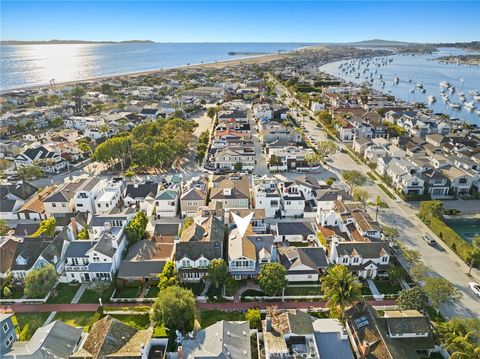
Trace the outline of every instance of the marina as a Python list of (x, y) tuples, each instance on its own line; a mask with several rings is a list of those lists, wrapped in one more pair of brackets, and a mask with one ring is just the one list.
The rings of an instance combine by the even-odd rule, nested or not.
[(454, 119), (458, 119), (473, 124), (480, 125), (480, 94), (479, 90), (480, 82), (480, 66), (445, 63), (438, 62), (436, 58), (447, 55), (456, 54), (469, 54), (465, 51), (451, 48), (441, 48), (438, 52), (431, 54), (403, 54), (367, 59), (359, 59), (339, 61), (320, 66), (320, 70), (356, 84), (366, 84), (371, 87), (386, 94), (394, 96), (410, 103), (422, 103), (435, 113), (443, 113)]

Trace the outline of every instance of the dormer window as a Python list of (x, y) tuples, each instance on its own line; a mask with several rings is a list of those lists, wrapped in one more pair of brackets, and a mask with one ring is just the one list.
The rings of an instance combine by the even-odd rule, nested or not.
[(348, 264), (349, 260), (348, 256), (344, 256), (346, 257), (343, 257), (342, 263), (344, 264)]
[(17, 266), (18, 265), (25, 265), (27, 264), (27, 260), (24, 258), (20, 256), (19, 255), (16, 259)]
[(382, 263), (387, 263), (389, 258), (388, 256), (383, 256), (382, 259)]

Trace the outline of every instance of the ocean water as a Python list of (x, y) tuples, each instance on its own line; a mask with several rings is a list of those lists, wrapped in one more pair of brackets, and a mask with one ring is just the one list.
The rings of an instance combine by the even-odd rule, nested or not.
[(0, 91), (38, 85), (47, 85), (52, 78), (58, 83), (85, 79), (100, 76), (106, 76), (176, 67), (191, 64), (196, 64), (250, 57), (253, 55), (242, 54), (231, 56), (228, 52), (253, 53), (276, 53), (280, 51), (291, 51), (310, 44), (300, 43), (138, 43), (134, 44), (59, 44), (37, 45), (0, 45), (1, 73)]
[[(480, 91), (480, 66), (470, 65), (471, 66), (441, 63), (435, 59), (441, 56), (471, 54), (462, 50), (451, 48), (441, 48), (437, 53), (422, 55), (395, 55), (386, 57), (394, 60), (378, 67), (370, 64), (368, 72), (362, 73), (366, 66), (360, 66), (360, 70), (357, 70), (350, 74), (345, 73), (338, 69), (340, 65), (349, 62), (345, 61), (333, 62), (320, 67), (321, 71), (337, 76), (347, 81), (359, 84), (366, 82), (365, 76), (370, 76), (371, 69), (378, 71), (373, 75), (374, 81), (372, 87), (385, 93), (395, 96), (408, 102), (423, 102), (436, 113), (443, 113), (448, 115), (452, 118), (463, 120), (470, 123), (480, 125), (480, 102), (476, 102), (476, 109), (469, 110), (463, 106), (458, 110), (448, 106), (441, 96), (439, 83), (446, 80), (456, 88), (455, 93), (449, 94), (451, 103), (460, 103), (458, 95), (462, 92), (466, 95), (466, 101), (473, 101), (470, 91)], [(429, 104), (426, 98), (431, 95), (436, 96), (436, 102)], [(422, 83), (426, 91), (423, 93), (416, 87), (416, 83)], [(382, 75), (386, 86), (382, 86), (379, 75)], [(394, 77), (399, 77), (399, 84), (394, 84)], [(357, 71), (361, 74), (360, 78), (355, 78)], [(413, 88), (414, 93), (410, 92)]]

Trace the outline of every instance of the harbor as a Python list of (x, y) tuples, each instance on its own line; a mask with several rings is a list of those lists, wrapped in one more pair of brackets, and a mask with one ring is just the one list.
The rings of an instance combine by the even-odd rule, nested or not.
[(358, 84), (365, 84), (376, 90), (403, 100), (409, 103), (421, 103), (434, 112), (446, 114), (452, 119), (457, 119), (471, 124), (480, 125), (480, 67), (475, 65), (443, 63), (435, 59), (452, 54), (464, 54), (469, 53), (460, 49), (440, 48), (438, 52), (431, 54), (402, 54), (380, 57), (339, 61), (320, 66), (320, 70), (350, 82)]

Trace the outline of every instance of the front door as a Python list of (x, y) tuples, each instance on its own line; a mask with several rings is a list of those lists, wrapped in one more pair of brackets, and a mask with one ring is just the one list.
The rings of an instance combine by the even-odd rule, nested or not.
[(84, 280), (88, 282), (90, 281), (90, 278), (89, 273), (84, 273)]

